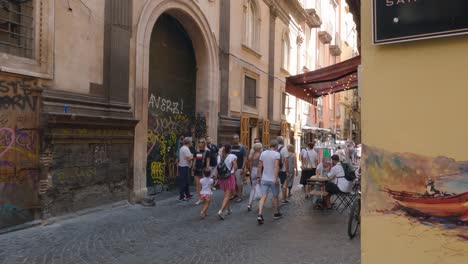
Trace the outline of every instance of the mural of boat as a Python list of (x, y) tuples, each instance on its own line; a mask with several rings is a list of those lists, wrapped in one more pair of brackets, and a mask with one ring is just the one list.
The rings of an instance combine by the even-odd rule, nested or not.
[(468, 220), (468, 192), (460, 194), (448, 194), (437, 196), (428, 196), (423, 194), (403, 191), (397, 191), (386, 189), (384, 191), (391, 195), (397, 204), (411, 212), (416, 212), (428, 216), (451, 218), (467, 222)]

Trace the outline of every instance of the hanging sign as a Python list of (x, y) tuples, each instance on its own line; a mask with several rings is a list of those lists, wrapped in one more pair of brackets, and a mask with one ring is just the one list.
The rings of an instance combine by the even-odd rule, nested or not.
[(373, 0), (373, 44), (381, 44), (439, 37), (464, 34), (468, 33), (468, 0)]

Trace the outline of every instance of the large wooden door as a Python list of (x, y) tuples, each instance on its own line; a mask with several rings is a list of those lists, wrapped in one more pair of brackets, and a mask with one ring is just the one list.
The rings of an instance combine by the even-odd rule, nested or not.
[(191, 39), (181, 24), (173, 17), (163, 13), (158, 19), (154, 27), (151, 38), (149, 64), (148, 118), (147, 161), (147, 187), (175, 182), (176, 153), (179, 146), (181, 136), (191, 136), (195, 118), (196, 72), (196, 61)]
[(250, 118), (242, 115), (241, 120), (240, 138), (240, 142), (249, 149), (250, 147), (250, 124), (249, 120)]

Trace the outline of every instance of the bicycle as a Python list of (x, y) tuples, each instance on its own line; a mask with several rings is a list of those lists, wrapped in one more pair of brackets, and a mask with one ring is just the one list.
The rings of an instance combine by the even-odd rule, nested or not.
[(358, 198), (355, 201), (351, 209), (348, 221), (348, 235), (352, 240), (356, 235), (360, 226), (361, 219), (360, 215), (361, 209), (361, 193), (359, 190), (358, 194)]

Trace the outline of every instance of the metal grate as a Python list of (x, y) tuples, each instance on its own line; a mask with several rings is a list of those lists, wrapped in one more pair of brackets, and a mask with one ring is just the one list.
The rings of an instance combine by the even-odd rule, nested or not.
[(33, 0), (28, 1), (24, 1), (20, 4), (10, 0), (0, 0), (0, 52), (10, 54), (21, 57), (33, 58), (34, 54), (34, 13)]

